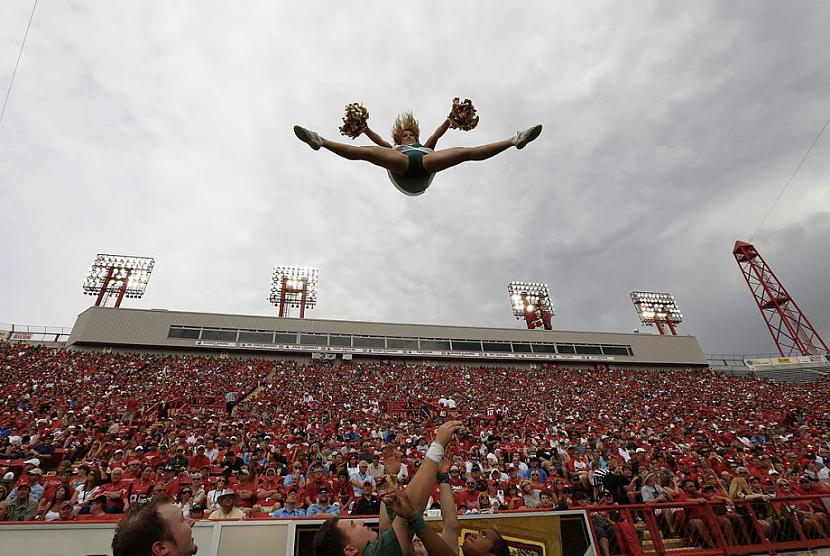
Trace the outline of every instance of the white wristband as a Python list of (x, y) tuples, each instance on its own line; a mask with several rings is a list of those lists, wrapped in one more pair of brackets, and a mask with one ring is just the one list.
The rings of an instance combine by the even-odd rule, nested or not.
[(444, 455), (446, 449), (439, 442), (433, 441), (426, 453), (425, 458), (428, 459), (436, 464), (439, 464)]

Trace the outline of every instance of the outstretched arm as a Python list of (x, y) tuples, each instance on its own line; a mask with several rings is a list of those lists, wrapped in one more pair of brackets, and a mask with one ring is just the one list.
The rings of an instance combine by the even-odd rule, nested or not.
[[(420, 513), (425, 508), (428, 499), (431, 495), (436, 476), (438, 469), (438, 464), (430, 459), (430, 453), (431, 447), (415, 475), (406, 489), (407, 494), (413, 505), (417, 508)], [(448, 421), (437, 428), (434, 443), (437, 443), (440, 453), (436, 456), (441, 459), (444, 454), (444, 450), (453, 438), (454, 433), (461, 427), (461, 421)], [(435, 460), (440, 464), (440, 459)]]
[(389, 148), (394, 147), (388, 143), (382, 137), (372, 130), (367, 126), (364, 133), (371, 141), (379, 146)]
[(428, 139), (424, 146), (431, 149), (435, 149), (438, 141), (445, 133), (449, 128), (450, 123), (448, 119), (445, 119)]
[(441, 514), (444, 526), (441, 537), (450, 547), (457, 547), (458, 538), (460, 531), (460, 527), (457, 513), (457, 509), (452, 489), (446, 476), (451, 467), (452, 454), (452, 450), (448, 449), (439, 466), (439, 472), (440, 482), (439, 486)]

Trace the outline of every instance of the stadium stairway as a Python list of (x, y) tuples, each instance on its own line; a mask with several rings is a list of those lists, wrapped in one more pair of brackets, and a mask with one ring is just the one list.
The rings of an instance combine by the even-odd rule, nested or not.
[[(699, 550), (698, 547), (685, 546), (684, 540), (680, 537), (663, 537), (663, 544), (666, 552), (674, 552), (678, 553), (686, 551)], [(640, 522), (635, 524), (635, 527), (641, 540), (642, 548), (645, 552), (655, 552), (655, 544), (645, 523)]]
[(274, 365), (266, 377), (260, 381), (256, 387), (247, 395), (242, 399), (240, 403), (249, 401), (256, 398), (264, 389), (263, 384), (270, 382), (275, 375), (277, 370)]

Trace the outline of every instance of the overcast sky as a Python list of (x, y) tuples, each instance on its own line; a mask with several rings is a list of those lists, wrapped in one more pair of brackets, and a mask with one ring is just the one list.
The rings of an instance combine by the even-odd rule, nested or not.
[[(153, 256), (157, 265), (143, 300), (126, 300), (124, 306), (245, 314), (274, 314), (266, 299), (274, 263), (316, 265), (320, 270), (319, 306), (308, 316), (331, 319), (516, 327), (505, 291), (510, 280), (549, 282), (556, 307), (555, 329), (630, 332), (638, 323), (628, 295), (633, 288), (674, 293), (686, 318), (679, 331), (697, 336), (707, 353), (771, 353), (775, 348), (730, 251), (736, 238), (747, 242), (830, 113), (830, 3), (821, 1), (487, 2), (136, 2), (40, 0), (0, 131), (0, 323), (68, 325), (93, 301), (80, 290), (87, 269), (98, 252)], [(506, 138), (535, 123), (545, 124), (539, 141), (484, 162), (468, 163), (439, 174), (425, 195), (411, 199), (398, 192), (380, 168), (311, 150), (293, 136), (296, 122), (336, 140), (344, 104), (357, 100), (368, 106), (372, 127), (387, 137), (396, 113), (414, 109), (425, 138), (447, 113), (454, 95), (473, 99), (482, 120), (473, 132), (448, 131), (441, 147), (480, 144)], [(824, 337), (830, 340), (830, 137), (827, 131), (754, 242)], [(0, 2), (0, 91), (5, 94), (32, 5), (31, 0)]]

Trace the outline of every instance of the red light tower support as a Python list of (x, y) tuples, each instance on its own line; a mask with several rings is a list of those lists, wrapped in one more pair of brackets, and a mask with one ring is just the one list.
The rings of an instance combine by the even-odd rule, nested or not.
[(738, 265), (781, 355), (788, 356), (795, 354), (805, 355), (817, 355), (829, 353), (827, 345), (815, 329), (753, 245), (737, 240), (732, 251)]
[(154, 259), (146, 257), (139, 257), (118, 255), (98, 254), (94, 260), (85, 280), (83, 288), (85, 294), (96, 296), (95, 306), (106, 306), (111, 296), (115, 296), (114, 307), (118, 308), (124, 298), (141, 298), (145, 292), (148, 281), (154, 266)]
[(640, 319), (643, 325), (656, 327), (660, 335), (666, 335), (664, 325), (668, 326), (671, 335), (677, 335), (675, 325), (683, 322), (683, 316), (679, 309), (674, 296), (668, 293), (641, 291), (632, 291), (630, 296)]
[(546, 330), (552, 330), (552, 318), (554, 313), (548, 285), (543, 283), (517, 282), (511, 282), (508, 286), (508, 293), (510, 297), (514, 316), (518, 319), (524, 318), (528, 329), (544, 328)]
[(317, 268), (294, 266), (285, 266), (275, 265), (272, 275), (271, 293), (269, 299), (278, 309), (278, 314), (280, 318), (288, 317), (290, 308), (294, 307), (300, 309), (300, 318), (304, 318), (306, 308), (315, 308), (317, 297), (318, 272)]

